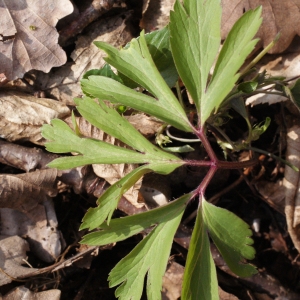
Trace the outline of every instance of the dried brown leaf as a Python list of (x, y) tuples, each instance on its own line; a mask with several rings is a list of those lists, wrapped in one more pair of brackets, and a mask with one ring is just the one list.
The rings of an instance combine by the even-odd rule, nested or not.
[(34, 292), (30, 290), (24, 286), (19, 286), (9, 292), (4, 296), (3, 295), (2, 300), (16, 300), (14, 299), (22, 300), (50, 300), (48, 299), (55, 300), (59, 300), (61, 295), (61, 291), (57, 289), (53, 289), (45, 291), (39, 292)]
[(1, 229), (0, 234), (5, 235), (12, 236), (16, 235), (21, 236), (26, 236), (31, 252), (45, 262), (54, 262), (61, 253), (62, 246), (61, 243), (61, 235), (57, 228), (58, 224), (52, 200), (48, 198), (40, 204), (37, 205), (32, 209), (26, 213), (7, 208), (0, 209)]
[(153, 117), (145, 115), (146, 114), (141, 113), (137, 113), (126, 117), (129, 122), (143, 135), (147, 138), (153, 138), (163, 124), (161, 121)]
[(261, 180), (255, 184), (255, 186), (258, 191), (264, 198), (267, 203), (272, 207), (282, 214), (284, 214), (285, 206), (285, 189), (283, 185), (282, 180), (278, 180), (277, 182), (273, 182)]
[(284, 1), (278, 0), (221, 0), (223, 10), (222, 17), (222, 37), (224, 40), (233, 25), (242, 14), (250, 9), (253, 9), (262, 4), (263, 9), (263, 23), (257, 35), (261, 40), (260, 42), (260, 46), (266, 47), (275, 37), (280, 31), (281, 35), (280, 38), (276, 45), (268, 53), (280, 53), (287, 49), (295, 36), (296, 35), (300, 35), (300, 0), (288, 0)]
[(13, 278), (17, 278), (18, 276), (25, 275), (31, 273), (37, 269), (22, 266), (27, 257), (26, 253), (29, 249), (28, 245), (26, 241), (20, 237), (16, 236), (10, 236), (12, 237), (2, 235), (0, 238), (0, 260), (1, 268), (4, 272), (0, 272), (0, 286), (11, 282)]
[(82, 96), (82, 92), (79, 83), (85, 73), (86, 72), (91, 69), (98, 69), (102, 67), (104, 63), (103, 57), (106, 55), (93, 44), (94, 41), (103, 41), (117, 47), (118, 46), (123, 45), (130, 41), (132, 37), (128, 26), (126, 25), (130, 14), (125, 15), (123, 14), (120, 16), (105, 18), (91, 24), (86, 30), (85, 34), (78, 37), (76, 48), (71, 56), (75, 63), (68, 63), (64, 66), (58, 69), (54, 70), (47, 74), (40, 72), (34, 72), (31, 74), (34, 78), (33, 83), (37, 89), (41, 89), (51, 94), (55, 98), (67, 104), (74, 105), (73, 99), (76, 97)]
[[(285, 175), (283, 183), (286, 189), (285, 202), (285, 211), (289, 233), (298, 252), (300, 252), (300, 195), (299, 191), (300, 185), (300, 177), (299, 172), (294, 171), (289, 167), (285, 167)], [(292, 164), (300, 169), (300, 125), (296, 125), (288, 129), (287, 136), (287, 144), (286, 159)]]
[(38, 203), (46, 199), (47, 196), (53, 196), (56, 194), (56, 190), (54, 187), (54, 183), (56, 179), (57, 175), (57, 169), (47, 169), (45, 170), (39, 170), (34, 172), (22, 174), (14, 175), (8, 174), (0, 175), (0, 198), (1, 196), (0, 207), (3, 208), (10, 208), (18, 210), (22, 212), (26, 212), (36, 207)]
[(38, 98), (25, 94), (12, 91), (0, 91), (0, 137), (10, 141), (22, 140), (23, 141), (30, 141), (37, 144), (43, 144), (43, 139), (40, 133), (40, 129), (43, 124), (48, 123), (54, 118), (61, 118), (70, 114), (70, 110), (66, 105), (54, 100), (46, 98)]
[(39, 1), (29, 0), (25, 1), (13, 0), (2, 0), (0, 6), (0, 13), (1, 17), (0, 24), (1, 39), (0, 44), (0, 73), (4, 73), (7, 79), (11, 80), (23, 77), (24, 73), (33, 69), (49, 72), (52, 67), (63, 65), (67, 59), (65, 53), (58, 44), (58, 34), (55, 28), (57, 21), (73, 11), (73, 6), (69, 0), (48, 0)]
[(184, 267), (177, 263), (173, 261), (172, 261), (168, 267), (163, 277), (162, 295), (162, 299), (165, 300), (176, 300), (180, 298), (183, 279)]

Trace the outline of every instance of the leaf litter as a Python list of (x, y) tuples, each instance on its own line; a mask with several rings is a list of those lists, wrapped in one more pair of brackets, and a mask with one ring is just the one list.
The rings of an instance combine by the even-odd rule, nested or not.
[[(1, 132), (1, 137), (9, 141), (18, 141), (20, 142), (29, 141), (35, 144), (43, 144), (39, 131), (40, 126), (53, 118), (59, 118), (63, 119), (70, 115), (70, 111), (64, 103), (69, 105), (73, 105), (73, 98), (81, 95), (81, 91), (78, 83), (85, 71), (94, 68), (100, 68), (103, 63), (102, 56), (91, 42), (97, 40), (107, 41), (114, 45), (124, 45), (132, 38), (131, 30), (127, 25), (130, 20), (124, 12), (125, 18), (120, 17), (119, 13), (116, 17), (110, 17), (101, 19), (90, 26), (79, 38), (76, 44), (76, 48), (72, 56), (73, 62), (69, 62), (63, 66), (52, 71), (48, 74), (43, 73), (48, 71), (56, 64), (52, 62), (47, 62), (47, 66), (40, 68), (33, 64), (31, 69), (41, 70), (44, 72), (32, 71), (30, 75), (26, 74), (29, 83), (33, 86), (35, 90), (45, 90), (49, 97), (60, 100), (61, 102), (32, 98), (31, 102), (27, 104), (23, 101), (14, 102), (10, 109), (7, 105), (2, 111), (3, 117), (0, 119), (3, 120)], [(295, 34), (298, 34), (298, 21), (295, 21), (296, 15), (292, 2), (281, 3), (291, 15), (290, 22), (284, 28), (284, 23), (281, 16), (282, 6), (278, 8), (277, 3), (266, 1), (263, 3), (265, 16), (263, 26), (268, 22), (273, 30), (267, 31), (263, 29), (260, 35), (262, 38), (262, 44), (266, 45), (269, 41), (273, 39), (279, 29), (282, 31), (281, 40), (272, 51), (275, 53), (284, 51), (288, 46)], [(16, 193), (18, 200), (14, 207), (17, 209), (16, 214), (20, 216), (20, 209), (30, 211), (30, 206), (38, 211), (41, 211), (39, 207), (43, 204), (44, 199), (51, 189), (47, 191), (47, 184), (38, 188), (34, 184), (28, 183), (26, 177), (36, 168), (29, 165), (22, 169), (31, 172), (22, 176), (17, 175), (8, 177), (6, 174), (3, 182), (7, 185), (6, 189), (13, 187), (8, 182), (19, 182), (21, 179), (22, 184), (15, 183), (15, 187), (10, 193)], [(258, 5), (257, 1), (229, 1), (222, 1), (225, 12), (223, 16), (223, 31), (223, 35), (226, 36), (226, 26), (236, 18), (242, 14), (244, 8), (247, 10)], [(8, 29), (4, 29), (3, 37), (9, 38), (2, 42), (2, 47), (11, 45), (24, 35), (33, 36), (38, 35), (40, 28), (36, 20), (31, 18), (29, 13), (28, 19), (30, 23), (19, 36), (15, 33), (22, 28), (12, 24)], [(168, 10), (171, 5), (165, 1), (144, 1), (144, 17), (140, 24), (149, 31), (154, 28), (159, 28), (161, 20), (155, 24), (155, 17), (151, 20), (147, 20), (146, 15), (149, 8), (157, 3), (167, 11), (166, 16), (168, 15)], [(21, 63), (21, 67), (15, 68), (14, 73), (10, 74), (12, 67), (0, 72), (5, 74), (8, 79), (14, 79), (17, 77), (23, 77), (23, 74), (31, 68), (25, 70)], [(17, 95), (24, 99), (25, 95), (20, 96), (14, 92), (5, 93), (0, 97), (3, 99), (2, 106), (12, 101), (8, 97), (13, 97)], [(53, 28), (54, 37), (49, 38), (49, 42), (56, 44), (56, 49), (60, 49), (57, 45), (57, 34)], [(79, 179), (74, 186), (83, 180), (86, 176), (83, 170), (79, 170)], [(60, 50), (61, 57), (57, 65), (65, 63), (65, 54)], [(89, 183), (99, 185), (98, 176), (93, 177)], [(16, 267), (6, 269), (9, 274), (14, 277), (18, 277), (22, 272), (15, 274), (9, 272)], [(45, 216), (41, 217), (43, 224), (52, 223)], [(291, 68), (296, 65), (297, 58), (293, 62), (288, 58), (284, 61), (290, 61)], [(55, 16), (62, 16), (67, 14), (65, 10), (61, 10), (59, 14), (52, 14)], [(34, 218), (24, 225), (30, 227), (35, 222)], [(21, 232), (15, 232), (20, 235), (27, 235), (29, 232), (22, 229)], [(297, 221), (291, 221), (291, 228), (297, 228)], [(287, 220), (295, 220), (295, 210), (291, 209), (292, 218)], [(158, 129), (152, 130), (150, 125), (150, 139)], [(5, 210), (11, 210), (11, 203), (3, 206)], [(295, 240), (293, 237), (293, 232), (290, 232), (296, 246), (297, 244), (297, 231)], [(32, 190), (32, 194), (25, 195), (24, 190)], [(15, 161), (11, 161), (10, 166), (19, 166)], [(274, 13), (270, 19), (267, 17), (271, 10)], [(50, 1), (57, 7), (61, 8), (60, 4)], [(97, 172), (100, 177), (105, 178), (101, 171)], [(282, 70), (282, 67), (279, 63), (278, 70), (279, 74)], [(297, 299), (295, 295), (290, 294), (290, 299)], [(122, 175), (123, 170), (117, 170), (117, 173)], [(296, 66), (293, 74), (298, 75), (297, 70)], [(21, 108), (19, 112), (12, 107)], [(112, 21), (105, 28), (104, 24), (108, 24), (109, 20)], [(139, 124), (141, 121), (133, 121), (133, 123)], [(31, 162), (31, 165), (35, 166), (39, 164)], [(41, 109), (35, 108), (37, 104)], [(30, 109), (34, 107), (33, 114)], [(8, 128), (8, 133), (3, 130)], [(5, 164), (5, 159), (0, 162)], [(22, 257), (26, 258), (23, 251)], [(3, 199), (9, 199), (6, 195)], [(234, 9), (230, 5), (234, 4)], [(34, 55), (32, 59), (37, 59)], [(62, 178), (60, 173), (58, 178)], [(21, 221), (17, 221), (16, 226)], [(6, 211), (3, 215), (7, 216)], [(21, 219), (26, 218), (22, 215)], [(283, 20), (286, 21), (286, 15)], [(295, 207), (293, 203), (291, 207)], [(9, 257), (5, 260), (9, 261)], [(276, 292), (278, 296), (280, 292)], [(50, 193), (51, 196), (55, 195)]]

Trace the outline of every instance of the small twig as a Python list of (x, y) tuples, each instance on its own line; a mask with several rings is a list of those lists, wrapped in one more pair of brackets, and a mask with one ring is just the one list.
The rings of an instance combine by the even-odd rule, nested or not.
[(25, 282), (28, 280), (24, 280), (16, 278), (11, 276), (7, 273), (1, 268), (0, 267), (0, 272), (7, 276), (8, 277), (13, 281), (21, 282)]

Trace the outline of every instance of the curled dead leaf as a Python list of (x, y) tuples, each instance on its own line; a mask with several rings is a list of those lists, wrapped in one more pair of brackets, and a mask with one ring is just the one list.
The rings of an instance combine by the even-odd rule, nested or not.
[(49, 72), (52, 67), (63, 65), (67, 59), (66, 54), (58, 44), (58, 33), (55, 28), (57, 21), (73, 11), (72, 3), (68, 0), (61, 0), (39, 1), (29, 0), (25, 1), (13, 0), (2, 1), (0, 5), (0, 16), (1, 14), (0, 27), (1, 36), (0, 45), (0, 73), (4, 73), (7, 79), (12, 80), (23, 77), (24, 73), (33, 69)]
[[(287, 222), (288, 227), (288, 231), (298, 252), (300, 252), (300, 195), (299, 191), (300, 185), (300, 176), (299, 172), (293, 171), (290, 167), (286, 166), (285, 171), (285, 175), (284, 179), (283, 184), (286, 190), (285, 195), (285, 211)], [(286, 160), (296, 167), (300, 169), (300, 126), (296, 125), (288, 129), (287, 136), (287, 143)]]
[(277, 182), (273, 182), (262, 180), (261, 180), (256, 183), (255, 182), (255, 186), (258, 191), (262, 196), (267, 203), (272, 207), (282, 214), (284, 214), (285, 206), (285, 189), (283, 185), (282, 180), (278, 180)]
[(45, 170), (39, 170), (34, 172), (22, 174), (14, 175), (8, 174), (0, 175), (0, 194), (1, 198), (0, 205), (1, 208), (10, 208), (18, 210), (22, 212), (26, 212), (36, 207), (38, 203), (46, 199), (47, 196), (56, 196), (56, 189), (54, 185), (57, 175), (57, 169), (47, 169)]
[(66, 105), (54, 100), (46, 98), (38, 98), (25, 94), (13, 91), (0, 91), (0, 137), (10, 141), (22, 140), (23, 141), (30, 141), (37, 144), (43, 144), (43, 139), (40, 133), (40, 128), (43, 124), (48, 123), (54, 118), (61, 118), (71, 113)]

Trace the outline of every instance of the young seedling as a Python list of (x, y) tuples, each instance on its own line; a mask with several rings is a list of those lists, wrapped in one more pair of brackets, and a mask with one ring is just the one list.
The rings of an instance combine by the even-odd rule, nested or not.
[[(146, 274), (146, 288), (148, 300), (161, 299), (162, 277), (166, 269), (174, 235), (187, 205), (191, 200), (199, 202), (198, 212), (191, 240), (186, 263), (181, 300), (218, 299), (218, 286), (215, 267), (210, 251), (210, 237), (215, 244), (231, 270), (239, 276), (250, 276), (257, 271), (252, 265), (246, 264), (245, 259), (254, 259), (255, 252), (252, 246), (251, 231), (246, 223), (231, 212), (208, 203), (205, 199), (205, 191), (217, 169), (236, 169), (254, 165), (257, 161), (238, 162), (219, 160), (211, 146), (207, 136), (207, 125), (216, 128), (225, 139), (220, 146), (237, 151), (249, 147), (252, 140), (257, 139), (266, 128), (269, 120), (264, 124), (252, 128), (242, 98), (249, 96), (265, 86), (267, 79), (265, 75), (256, 77), (250, 82), (241, 82), (241, 74), (239, 70), (247, 57), (254, 49), (257, 39), (253, 39), (261, 24), (261, 7), (248, 11), (236, 22), (219, 52), (221, 40), (220, 34), (221, 8), (219, 0), (185, 0), (182, 4), (177, 0), (171, 13), (169, 26), (161, 30), (146, 35), (142, 32), (138, 39), (134, 39), (124, 49), (117, 49), (103, 42), (94, 43), (108, 55), (105, 59), (108, 64), (102, 69), (88, 71), (81, 82), (82, 90), (86, 96), (81, 99), (75, 99), (79, 113), (93, 125), (126, 144), (131, 148), (127, 149), (96, 140), (82, 137), (76, 125), (74, 131), (61, 120), (52, 120), (51, 125), (45, 125), (42, 132), (44, 137), (49, 140), (46, 145), (47, 150), (57, 153), (75, 152), (79, 155), (59, 158), (50, 163), (51, 167), (62, 169), (72, 168), (88, 164), (104, 164), (135, 163), (141, 165), (114, 184), (98, 199), (96, 208), (90, 208), (84, 217), (80, 229), (88, 229), (94, 232), (85, 235), (81, 243), (91, 245), (103, 245), (124, 240), (148, 228), (153, 229), (133, 250), (116, 265), (109, 275), (110, 287), (120, 286), (116, 289), (116, 296), (123, 300), (137, 300), (141, 298)], [(112, 215), (122, 194), (146, 173), (153, 172), (168, 174), (183, 165), (202, 167), (209, 167), (207, 174), (197, 188), (164, 206), (139, 214), (118, 219), (112, 219)], [(127, 107), (149, 114), (182, 131), (192, 133), (199, 138), (209, 157), (208, 161), (187, 161), (154, 145), (139, 133), (118, 111), (115, 106)], [(248, 139), (234, 144), (220, 128), (220, 121), (228, 112), (229, 108), (233, 108), (245, 118), (249, 128)], [(182, 81), (195, 107), (194, 118), (189, 120), (181, 99), (177, 99), (170, 87), (178, 86), (178, 77)], [(215, 67), (211, 76), (210, 71), (215, 62)], [(112, 72), (110, 66), (114, 67), (118, 73)], [(148, 93), (140, 93), (141, 88)]]

